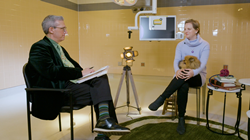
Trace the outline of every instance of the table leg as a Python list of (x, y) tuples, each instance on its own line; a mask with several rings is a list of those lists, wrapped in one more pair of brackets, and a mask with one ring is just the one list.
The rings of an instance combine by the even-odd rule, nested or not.
[(237, 93), (236, 94), (238, 99), (239, 97), (238, 107), (237, 120), (235, 126), (236, 131), (234, 132), (238, 133), (238, 137), (241, 139), (244, 139), (240, 136), (239, 129), (240, 121), (241, 117), (241, 113), (242, 99), (241, 95), (242, 95), (241, 91)]
[(213, 92), (210, 88), (208, 91), (207, 98), (206, 112), (206, 118), (207, 122), (206, 126), (209, 130), (209, 127), (210, 129), (209, 124), (208, 114), (209, 106), (210, 93), (212, 96)]
[(224, 132), (224, 123), (225, 117), (225, 113), (226, 99), (226, 93), (225, 91), (224, 100), (224, 104), (223, 111), (223, 115), (222, 128), (222, 135)]

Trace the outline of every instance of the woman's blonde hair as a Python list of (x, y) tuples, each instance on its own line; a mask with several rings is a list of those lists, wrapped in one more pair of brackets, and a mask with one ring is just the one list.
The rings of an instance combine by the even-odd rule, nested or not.
[(191, 19), (189, 19), (185, 21), (185, 25), (187, 23), (191, 23), (192, 24), (194, 29), (197, 30), (198, 30), (196, 34), (200, 34), (200, 24), (197, 20)]

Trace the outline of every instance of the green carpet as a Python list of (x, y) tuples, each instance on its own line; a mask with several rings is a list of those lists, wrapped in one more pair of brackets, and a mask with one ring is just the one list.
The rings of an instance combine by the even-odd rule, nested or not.
[[(195, 124), (190, 124), (186, 123), (186, 133), (183, 135), (179, 135), (176, 131), (177, 125), (178, 124), (173, 122), (169, 121), (171, 122), (153, 123), (145, 124), (141, 126), (135, 128), (131, 130), (131, 133), (123, 136), (118, 140), (185, 140), (183, 139), (188, 140), (190, 139), (195, 140), (217, 140), (215, 139), (222, 140), (236, 140), (240, 139), (237, 136), (233, 135), (222, 135), (214, 133), (210, 131), (204, 126), (201, 125), (199, 126)], [(146, 116), (148, 117), (144, 117), (121, 123), (121, 125), (126, 126), (143, 120), (152, 119), (171, 119), (171, 117), (166, 117)], [(195, 118), (187, 116), (186, 118), (186, 122), (189, 120), (195, 120)], [(221, 123), (210, 121), (210, 125), (212, 124), (221, 125)], [(234, 127), (227, 125), (225, 125), (225, 131), (227, 128), (231, 129), (235, 128)], [(240, 130), (240, 134), (241, 133), (246, 135), (248, 133), (246, 131)], [(201, 118), (201, 122), (206, 122), (206, 120)], [(216, 131), (221, 132), (221, 129)], [(212, 129), (215, 130), (217, 129)]]

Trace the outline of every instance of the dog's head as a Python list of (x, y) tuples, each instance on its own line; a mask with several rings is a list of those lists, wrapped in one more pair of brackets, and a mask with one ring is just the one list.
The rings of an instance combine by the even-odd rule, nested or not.
[(201, 63), (200, 62), (198, 58), (194, 56), (188, 55), (186, 56), (185, 56), (184, 60), (180, 61), (179, 66), (180, 69), (195, 69), (199, 68)]

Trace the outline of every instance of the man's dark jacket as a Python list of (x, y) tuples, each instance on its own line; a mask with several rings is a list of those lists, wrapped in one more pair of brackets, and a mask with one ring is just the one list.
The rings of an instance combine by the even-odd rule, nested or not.
[[(61, 59), (58, 53), (49, 39), (45, 36), (43, 39), (33, 44), (30, 50), (28, 63), (26, 68), (26, 72), (30, 82), (32, 88), (49, 88), (64, 89), (66, 81), (76, 79), (82, 77), (82, 72), (81, 74), (82, 69), (79, 64), (70, 57), (66, 50), (62, 47), (64, 53), (66, 57), (75, 67), (75, 68), (64, 67)], [(63, 104), (64, 95), (60, 94), (49, 94), (46, 93), (42, 94), (34, 94), (32, 97), (32, 115), (41, 119), (52, 120), (56, 118)]]

